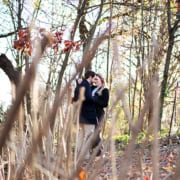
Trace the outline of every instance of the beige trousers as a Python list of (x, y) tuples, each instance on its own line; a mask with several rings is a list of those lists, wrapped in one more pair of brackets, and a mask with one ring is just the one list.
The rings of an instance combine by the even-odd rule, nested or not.
[(94, 133), (95, 127), (95, 125), (89, 124), (81, 124), (80, 122), (79, 127), (80, 127), (79, 130), (77, 146), (77, 153), (78, 159), (89, 159), (90, 155), (90, 148), (92, 137)]

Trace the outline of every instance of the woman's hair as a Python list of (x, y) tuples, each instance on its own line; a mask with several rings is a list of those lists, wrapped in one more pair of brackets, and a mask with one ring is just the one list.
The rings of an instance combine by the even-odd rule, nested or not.
[(105, 84), (105, 81), (103, 77), (101, 77), (103, 76), (99, 74), (97, 73), (96, 72), (96, 76), (99, 77), (103, 85)]

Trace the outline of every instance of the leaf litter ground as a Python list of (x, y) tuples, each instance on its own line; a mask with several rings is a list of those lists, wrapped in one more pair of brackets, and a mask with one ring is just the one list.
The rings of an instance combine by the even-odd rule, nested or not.
[[(160, 140), (159, 149), (159, 160), (158, 158), (159, 166), (159, 180), (173, 180), (173, 177), (176, 167), (177, 158), (180, 157), (180, 136), (176, 136), (170, 139), (170, 140), (167, 138)], [(153, 170), (152, 156), (153, 157), (152, 151), (152, 147), (149, 143), (147, 144), (141, 144), (137, 145), (134, 152), (130, 162), (129, 171), (128, 171), (126, 180), (149, 180), (152, 178)], [(105, 159), (106, 159), (104, 164), (98, 168), (98, 172), (96, 177), (95, 180), (109, 180), (113, 179), (112, 166), (112, 158), (110, 154), (106, 153)], [(121, 151), (117, 145), (116, 155), (115, 156), (117, 179), (121, 180), (121, 172), (124, 161), (126, 161), (124, 154), (125, 151), (122, 148)], [(96, 170), (98, 161), (102, 161), (102, 159), (97, 160), (97, 159), (86, 169), (88, 162), (87, 162), (82, 166), (87, 174), (88, 177)]]

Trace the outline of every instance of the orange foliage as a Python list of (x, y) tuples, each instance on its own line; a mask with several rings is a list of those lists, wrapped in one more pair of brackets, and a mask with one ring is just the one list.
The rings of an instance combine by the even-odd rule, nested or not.
[(86, 171), (82, 168), (80, 168), (78, 175), (78, 179), (81, 180), (86, 180), (87, 179), (87, 175)]

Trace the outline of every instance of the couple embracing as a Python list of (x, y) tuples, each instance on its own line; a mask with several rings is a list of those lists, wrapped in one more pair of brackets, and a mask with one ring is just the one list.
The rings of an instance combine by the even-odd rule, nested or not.
[[(84, 95), (85, 99), (82, 103), (79, 118), (79, 129), (77, 147), (78, 156), (83, 155), (84, 155), (84, 159), (89, 159), (90, 155), (90, 154), (101, 142), (101, 132), (104, 116), (105, 113), (104, 108), (108, 106), (109, 96), (109, 91), (107, 87), (105, 87), (105, 83), (104, 79), (101, 75), (94, 72), (94, 71), (89, 70), (84, 74), (84, 79), (80, 80), (77, 81), (77, 85), (74, 92), (74, 96), (73, 101), (77, 101), (79, 96), (80, 90), (83, 86), (84, 90)], [(96, 155), (100, 155), (101, 151), (101, 147), (97, 147), (99, 148)]]

